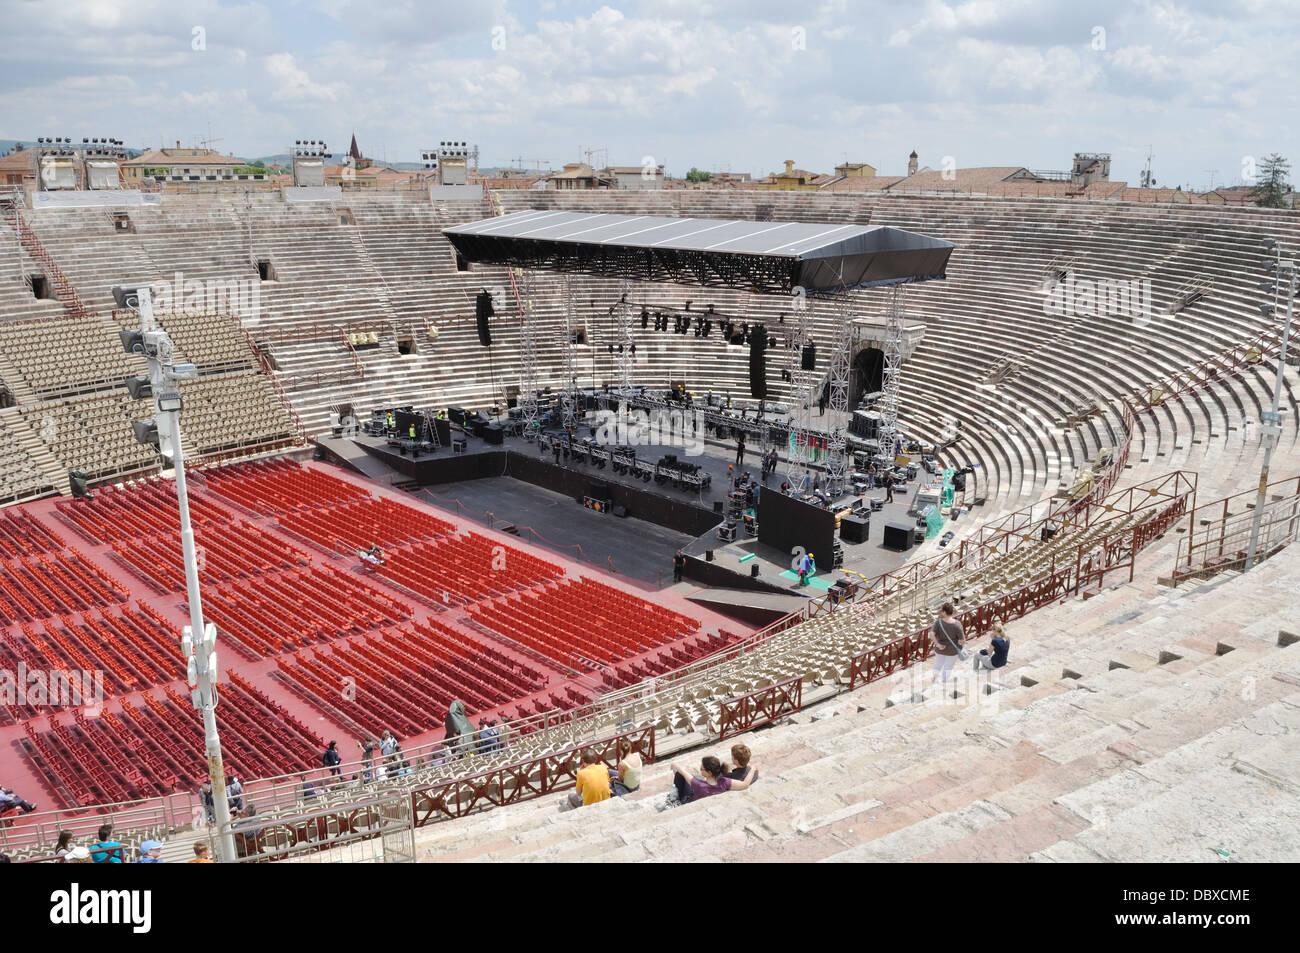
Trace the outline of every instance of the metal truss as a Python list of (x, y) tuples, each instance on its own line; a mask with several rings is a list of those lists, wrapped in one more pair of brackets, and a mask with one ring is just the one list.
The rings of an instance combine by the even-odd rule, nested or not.
[(806, 471), (810, 469), (814, 458), (812, 420), (812, 406), (815, 402), (815, 390), (820, 378), (816, 370), (806, 371), (801, 369), (802, 354), (805, 346), (812, 341), (811, 331), (812, 311), (807, 301), (801, 301), (798, 316), (798, 328), (794, 342), (794, 350), (797, 356), (792, 366), (792, 408), (789, 438), (787, 448), (786, 475), (792, 486), (799, 486)]
[(890, 288), (890, 299), (887, 307), (883, 378), (883, 394), (878, 406), (881, 417), (879, 425), (879, 438), (882, 454), (892, 457), (896, 438), (898, 434), (898, 415), (900, 382), (902, 367), (904, 343), (904, 307), (902, 286), (896, 285)]
[(827, 454), (826, 459), (831, 497), (836, 497), (844, 490), (849, 466), (846, 438), (848, 414), (848, 396), (852, 340), (852, 300), (848, 293), (840, 293), (833, 298), (835, 329), (831, 354), (829, 376)]
[(470, 261), (511, 267), (595, 275), (631, 281), (667, 282), (697, 286), (734, 288), (762, 294), (789, 294), (800, 282), (802, 264), (799, 260), (768, 255), (727, 254), (722, 255), (701, 251), (628, 247), (594, 244), (547, 242), (468, 235), (457, 235), (457, 246)]
[(578, 403), (582, 398), (577, 381), (576, 358), (573, 339), (577, 313), (576, 301), (570, 276), (564, 275), (564, 324), (562, 346), (562, 372), (561, 413), (562, 425), (566, 431), (571, 431), (576, 425), (578, 418)]
[(615, 331), (617, 339), (617, 365), (619, 377), (618, 393), (625, 397), (634, 394), (635, 358), (635, 347), (632, 335), (632, 305), (629, 300), (631, 296), (631, 283), (625, 280), (620, 282), (620, 297), (615, 306), (614, 316), (616, 323)]
[(538, 326), (533, 291), (534, 275), (530, 269), (522, 269), (522, 293), (520, 327), (521, 378), (519, 403), (524, 437), (531, 440), (537, 427), (539, 386), (537, 371)]

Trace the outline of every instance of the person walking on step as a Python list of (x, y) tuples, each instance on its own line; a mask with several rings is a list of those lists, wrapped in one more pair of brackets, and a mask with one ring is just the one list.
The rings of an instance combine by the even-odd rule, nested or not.
[(341, 770), (339, 766), (341, 762), (341, 756), (338, 751), (336, 741), (330, 741), (326, 749), (321, 756), (323, 766), (327, 768), (330, 775), (336, 777), (341, 777)]
[(930, 686), (939, 680), (946, 691), (946, 684), (956, 661), (967, 657), (967, 653), (961, 648), (964, 638), (964, 629), (955, 616), (955, 607), (947, 602), (942, 605), (939, 616), (930, 630), (930, 634), (934, 656), (934, 668)]
[(684, 570), (686, 564), (686, 558), (682, 550), (678, 549), (673, 558), (673, 565), (674, 583), (682, 582)]
[(1003, 667), (1007, 664), (1010, 645), (1010, 639), (1005, 635), (1001, 621), (994, 621), (991, 626), (992, 639), (989, 649), (983, 649), (973, 658), (973, 666), (975, 671), (992, 670)]

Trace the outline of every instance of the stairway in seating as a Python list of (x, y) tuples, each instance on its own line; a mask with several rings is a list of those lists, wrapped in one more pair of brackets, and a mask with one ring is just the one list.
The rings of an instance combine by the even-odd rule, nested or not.
[[(347, 230), (348, 237), (355, 249), (358, 256), (370, 273), (379, 279), (379, 284), (375, 291), (380, 310), (391, 322), (395, 331), (400, 318), (392, 305), (389, 286), (381, 271), (377, 268), (360, 233), (360, 227), (355, 225)], [(353, 212), (351, 220), (356, 221), (356, 217)]]
[(21, 246), (31, 259), (38, 263), (58, 298), (64, 305), (70, 315), (76, 318), (89, 318), (94, 314), (84, 304), (69, 280), (54, 260), (32, 228), (25, 222), (17, 200), (12, 200), (4, 204), (6, 219), (18, 234)]
[(17, 406), (0, 409), (0, 422), (17, 440), (21, 446), (30, 465), (44, 476), (45, 482), (65, 496), (71, 493), (64, 466), (56, 459), (37, 431), (24, 420)]

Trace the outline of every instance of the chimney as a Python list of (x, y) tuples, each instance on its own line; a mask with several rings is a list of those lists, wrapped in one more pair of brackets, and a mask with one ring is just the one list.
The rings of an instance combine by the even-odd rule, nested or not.
[(783, 160), (785, 167), (785, 174), (792, 174), (794, 165), (794, 160)]
[(181, 143), (178, 139), (175, 144), (175, 147), (178, 151), (181, 147)]
[(907, 169), (907, 174), (910, 176), (916, 174), (918, 167), (918, 155), (914, 149), (910, 154)]

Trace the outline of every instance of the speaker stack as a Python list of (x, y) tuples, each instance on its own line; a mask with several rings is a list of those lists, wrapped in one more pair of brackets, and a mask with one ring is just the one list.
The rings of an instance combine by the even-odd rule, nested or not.
[(885, 548), (896, 551), (906, 551), (911, 548), (913, 527), (907, 524), (893, 523), (887, 523), (883, 531), (883, 544)]
[(749, 356), (750, 386), (751, 396), (756, 399), (765, 399), (767, 395), (766, 372), (766, 359), (765, 354), (767, 343), (767, 333), (765, 327), (759, 325), (751, 328), (749, 338), (750, 349)]
[(477, 331), (480, 344), (486, 347), (492, 346), (489, 323), (490, 318), (494, 316), (494, 308), (490, 291), (483, 290), (476, 297), (476, 311)]

